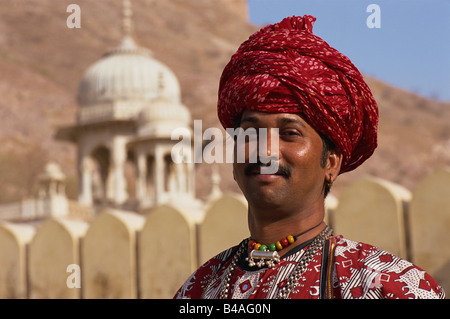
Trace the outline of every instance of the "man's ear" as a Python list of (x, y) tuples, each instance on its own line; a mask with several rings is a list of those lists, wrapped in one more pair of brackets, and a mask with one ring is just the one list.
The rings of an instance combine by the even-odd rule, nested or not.
[(336, 149), (331, 149), (333, 150), (329, 150), (326, 164), (325, 171), (326, 176), (324, 177), (328, 180), (331, 176), (333, 180), (336, 180), (339, 174), (341, 167), (343, 159), (343, 155), (340, 151)]

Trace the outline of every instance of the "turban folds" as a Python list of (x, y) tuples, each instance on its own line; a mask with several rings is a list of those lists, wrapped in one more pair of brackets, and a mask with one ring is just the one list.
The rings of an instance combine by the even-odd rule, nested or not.
[(311, 32), (316, 18), (306, 15), (302, 17), (287, 17), (279, 23), (267, 26), (250, 36), (238, 49), (224, 69), (219, 83), (218, 116), (223, 128), (234, 127), (235, 120), (240, 117), (244, 109), (277, 113), (298, 113), (319, 133), (326, 136), (344, 154), (340, 173), (353, 170), (373, 154), (377, 143), (378, 108), (370, 90), (359, 71), (346, 56), (330, 46), (323, 40)]

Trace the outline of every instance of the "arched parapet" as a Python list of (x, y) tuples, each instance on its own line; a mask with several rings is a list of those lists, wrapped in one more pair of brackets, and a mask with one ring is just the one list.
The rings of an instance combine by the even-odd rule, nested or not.
[[(30, 298), (45, 299), (75, 299), (81, 297), (81, 275), (79, 266), (80, 264), (80, 240), (86, 233), (88, 226), (87, 222), (71, 220), (62, 218), (52, 218), (47, 220), (39, 226), (34, 237), (29, 246), (29, 267), (28, 271), (29, 275)], [(73, 280), (69, 277), (72, 273), (71, 264), (76, 266)]]
[(406, 225), (408, 210), (408, 204), (411, 199), (411, 192), (401, 186), (382, 179), (371, 177), (366, 177), (357, 181), (353, 184), (339, 197), (339, 201), (334, 214), (334, 226), (336, 232), (352, 240), (368, 243), (390, 252), (400, 257), (408, 259), (410, 254), (408, 244), (408, 235)]
[(2, 222), (0, 225), (0, 276), (0, 299), (11, 299), (28, 298), (27, 281), (27, 246), (35, 235), (35, 227), (30, 225), (20, 224), (16, 224), (8, 222)]
[(450, 249), (449, 245), (450, 235), (450, 167), (443, 167), (432, 172), (419, 183), (414, 190), (410, 208), (410, 216), (412, 255), (414, 263), (434, 276), (437, 281), (443, 286), (446, 291), (450, 291)]
[(249, 236), (248, 221), (248, 208), (246, 200), (242, 195), (234, 194), (225, 194), (215, 200), (207, 207), (204, 219), (200, 226), (199, 236), (200, 242), (200, 264), (204, 263), (210, 258), (216, 255), (222, 251), (236, 245)]
[(177, 290), (197, 267), (198, 252), (197, 245), (197, 224), (195, 218), (190, 218), (189, 211), (185, 211), (181, 208), (170, 205), (162, 205), (156, 207), (148, 212), (145, 222), (139, 237), (139, 262), (140, 298), (172, 298), (175, 294)]
[(138, 297), (137, 260), (137, 233), (141, 230), (145, 220), (143, 216), (131, 212), (112, 209), (104, 209), (93, 219), (82, 243), (82, 274), (83, 298), (109, 299), (126, 299)]

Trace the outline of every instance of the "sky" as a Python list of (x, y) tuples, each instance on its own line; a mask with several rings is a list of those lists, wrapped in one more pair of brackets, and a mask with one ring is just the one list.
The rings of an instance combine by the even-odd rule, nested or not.
[[(317, 18), (312, 31), (338, 50), (349, 57), (362, 73), (379, 79), (394, 86), (414, 92), (423, 96), (443, 101), (450, 101), (450, 0), (285, 0), (248, 0), (250, 22), (261, 26), (278, 22), (287, 16), (309, 14)], [(370, 4), (376, 4), (379, 9), (371, 9)], [(372, 24), (379, 22), (378, 27)]]

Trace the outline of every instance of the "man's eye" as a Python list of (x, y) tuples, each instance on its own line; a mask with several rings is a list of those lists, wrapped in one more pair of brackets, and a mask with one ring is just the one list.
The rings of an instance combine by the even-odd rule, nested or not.
[(281, 132), (281, 135), (290, 136), (301, 136), (301, 133), (299, 131), (295, 130), (283, 130), (285, 131)]

